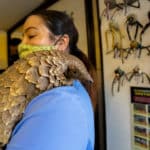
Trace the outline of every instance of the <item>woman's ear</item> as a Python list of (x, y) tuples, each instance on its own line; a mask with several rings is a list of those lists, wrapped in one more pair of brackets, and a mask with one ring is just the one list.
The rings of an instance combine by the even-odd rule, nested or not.
[(61, 37), (60, 38), (57, 43), (56, 45), (58, 50), (63, 51), (68, 51), (69, 47), (69, 40), (70, 40), (68, 35), (66, 34), (65, 34)]

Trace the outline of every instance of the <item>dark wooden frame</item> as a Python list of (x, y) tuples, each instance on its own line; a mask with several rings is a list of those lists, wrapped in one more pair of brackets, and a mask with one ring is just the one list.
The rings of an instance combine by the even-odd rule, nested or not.
[(86, 14), (85, 13), (86, 17), (87, 35), (87, 39), (88, 51), (88, 56), (91, 61), (96, 68), (96, 62), (95, 49), (95, 45), (94, 38), (95, 40), (94, 31), (93, 17), (92, 6), (91, 8), (92, 4), (92, 0), (85, 0), (85, 8)]
[[(98, 30), (99, 38), (100, 59), (99, 61), (101, 68), (101, 69), (98, 75), (99, 75), (98, 77), (101, 85), (99, 87), (98, 101), (98, 105), (97, 109), (95, 113), (95, 117), (96, 133), (96, 137), (95, 150), (106, 150), (106, 134), (105, 109), (104, 89), (104, 85), (103, 68), (103, 60), (101, 36), (101, 32), (100, 28), (101, 24), (101, 21), (99, 17), (99, 4), (98, 0), (96, 0), (96, 4), (97, 8), (96, 8), (98, 16), (97, 14), (96, 18), (95, 18), (93, 10), (96, 9), (93, 7), (93, 3), (92, 0), (85, 0), (86, 19), (87, 27), (87, 32), (88, 50), (88, 56), (96, 68), (97, 68), (96, 63), (96, 52), (95, 37), (96, 31), (94, 30)], [(95, 29), (94, 24), (94, 19), (97, 19), (98, 27), (98, 29)]]

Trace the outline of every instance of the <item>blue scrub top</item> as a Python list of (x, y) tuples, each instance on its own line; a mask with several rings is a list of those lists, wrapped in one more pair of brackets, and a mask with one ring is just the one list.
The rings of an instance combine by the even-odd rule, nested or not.
[(7, 150), (94, 150), (94, 121), (92, 105), (89, 96), (84, 88), (79, 81), (74, 81), (74, 84), (71, 86), (64, 86), (52, 89), (41, 94), (33, 99), (28, 105), (24, 113), (22, 120), (18, 123), (13, 131), (11, 139), (7, 146)]

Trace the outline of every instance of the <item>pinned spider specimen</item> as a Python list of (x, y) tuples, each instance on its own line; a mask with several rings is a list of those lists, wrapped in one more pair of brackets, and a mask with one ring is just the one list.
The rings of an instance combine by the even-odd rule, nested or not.
[(130, 47), (125, 49), (127, 50), (126, 51), (127, 53), (125, 58), (127, 59), (129, 55), (134, 54), (132, 53), (136, 53), (138, 58), (140, 58), (142, 50), (142, 49), (146, 48), (143, 46), (138, 42), (134, 40), (132, 41), (130, 41)]
[[(105, 2), (106, 7), (103, 12), (102, 15), (107, 16), (107, 19), (112, 19), (113, 15), (115, 14), (116, 10), (121, 9), (120, 7), (119, 9), (119, 6), (116, 1), (117, 0), (104, 0), (104, 4)], [(111, 18), (110, 15), (109, 11), (114, 9), (115, 11), (114, 10), (113, 14)]]
[[(127, 53), (126, 58), (127, 59), (129, 55), (133, 53), (134, 52), (136, 53), (138, 58), (142, 57), (141, 56), (142, 50), (146, 49), (148, 51), (148, 55), (150, 55), (150, 45), (144, 46), (142, 44), (142, 36), (147, 29), (150, 25), (148, 22), (143, 28), (143, 25), (137, 20), (136, 15), (132, 14), (128, 16), (127, 19), (126, 24), (127, 22), (127, 29), (126, 27), (127, 31), (128, 37), (130, 41), (130, 47), (128, 48), (126, 48)], [(131, 34), (132, 30), (131, 32), (132, 27), (135, 27), (135, 31), (134, 35), (133, 33), (134, 37), (131, 37)], [(140, 39), (138, 42), (137, 37), (139, 34)], [(141, 31), (141, 33), (139, 33), (139, 28), (143, 29)], [(148, 15), (150, 19), (150, 12)]]
[(120, 90), (120, 86), (123, 85), (124, 78), (125, 79), (128, 81), (127, 75), (126, 74), (124, 70), (123, 72), (122, 68), (121, 70), (119, 66), (118, 68), (114, 70), (114, 77), (112, 83), (112, 89), (111, 87), (112, 91), (112, 95), (114, 95), (114, 87), (116, 83), (117, 85), (117, 92), (121, 91)]
[[(122, 42), (123, 36), (120, 30), (119, 26), (116, 22), (112, 21), (110, 21), (109, 24), (109, 29), (105, 31), (105, 35), (106, 45), (107, 52), (106, 53), (108, 54), (112, 52), (114, 52), (114, 58), (119, 57), (121, 57), (122, 61), (123, 64), (124, 62), (124, 51), (122, 47)], [(108, 50), (110, 46), (110, 42), (111, 44), (111, 49), (113, 50)]]
[(140, 66), (135, 66), (131, 72), (127, 73), (128, 78), (129, 82), (130, 82), (134, 77), (136, 81), (138, 84), (140, 79), (141, 79), (141, 83), (144, 83), (144, 79), (146, 78), (150, 84), (150, 78), (148, 74), (142, 71), (141, 70), (139, 67)]
[(127, 13), (127, 6), (129, 6), (135, 8), (140, 8), (140, 1), (138, 0), (123, 0), (124, 3), (122, 5), (124, 4), (125, 6), (125, 13)]
[[(142, 29), (141, 33), (143, 33), (146, 31), (144, 30), (143, 29), (143, 25), (137, 20), (136, 15), (132, 14), (128, 16), (126, 21), (127, 25), (127, 28), (126, 28), (129, 40), (130, 40), (130, 47), (128, 48), (126, 48), (127, 53), (126, 58), (127, 59), (130, 53), (131, 55), (134, 51), (137, 55), (139, 59), (141, 55), (143, 49), (145, 49), (149, 52), (147, 53), (150, 54), (150, 46), (143, 46), (140, 40), (139, 42), (137, 39), (137, 36), (140, 35), (139, 30), (140, 27)], [(133, 29), (134, 26), (135, 28), (135, 33), (134, 33), (132, 38), (131, 33), (132, 32), (131, 29)]]
[(145, 32), (150, 26), (150, 10), (148, 13), (148, 17), (149, 21), (143, 28), (141, 32), (140, 36), (141, 42), (142, 40), (142, 36)]
[[(149, 10), (148, 15), (149, 22), (145, 25), (144, 26), (140, 34), (140, 40), (142, 44), (142, 38), (144, 34), (150, 26), (150, 12)], [(150, 45), (143, 47), (148, 51), (147, 55), (150, 55)]]
[[(104, 0), (104, 5), (105, 3), (106, 7), (103, 12), (102, 15), (108, 16), (107, 17), (107, 19), (112, 19), (114, 15), (117, 11), (122, 10), (125, 8), (125, 13), (127, 13), (127, 7), (129, 6), (135, 8), (140, 8), (140, 4), (139, 0), (121, 0), (124, 2), (120, 3), (117, 3), (116, 0)], [(110, 10), (114, 10), (111, 17), (110, 16), (110, 12), (109, 14)]]
[[(126, 28), (129, 40), (132, 41), (137, 39), (137, 35), (139, 30), (139, 28), (143, 28), (143, 25), (137, 20), (137, 16), (135, 14), (131, 14), (127, 16), (126, 24), (127, 24)], [(131, 37), (131, 30), (134, 26), (135, 28), (135, 30), (134, 37)]]

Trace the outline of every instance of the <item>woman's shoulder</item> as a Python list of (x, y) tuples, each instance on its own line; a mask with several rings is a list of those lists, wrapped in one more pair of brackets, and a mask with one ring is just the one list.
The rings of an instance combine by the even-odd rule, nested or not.
[[(20, 140), (25, 145), (30, 147), (30, 140), (28, 139), (32, 139), (31, 141), (37, 143), (37, 141), (42, 142), (41, 146), (45, 145), (45, 147), (52, 147), (53, 144), (55, 148), (51, 149), (61, 149), (55, 147), (64, 147), (68, 144), (63, 143), (69, 141), (71, 149), (80, 149), (74, 146), (81, 147), (86, 147), (88, 139), (93, 145), (94, 134), (94, 130), (93, 117), (91, 109), (90, 100), (87, 93), (81, 84), (77, 81), (71, 86), (67, 86), (55, 88), (51, 90), (45, 92), (34, 98), (28, 105), (25, 111), (22, 120), (18, 123), (13, 132), (14, 139)], [(35, 135), (40, 131), (40, 137)], [(62, 141), (63, 142), (56, 143), (56, 141)], [(78, 144), (73, 144), (77, 142), (78, 140)], [(53, 138), (54, 140), (48, 141)], [(24, 138), (22, 140), (20, 136)], [(58, 145), (61, 143), (63, 145)], [(67, 141), (66, 139), (67, 136)], [(32, 144), (35, 145), (37, 144)]]
[(45, 92), (42, 93), (33, 99), (27, 106), (25, 113), (28, 113), (28, 111), (31, 115), (31, 111), (35, 112), (36, 111), (42, 111), (46, 110), (55, 109), (52, 107), (58, 107), (60, 104), (62, 108), (63, 104), (65, 106), (74, 106), (81, 107), (81, 110), (83, 106), (85, 110), (86, 109), (91, 109), (91, 103), (90, 98), (88, 94), (82, 85), (79, 81), (74, 81), (73, 85), (69, 86), (65, 86), (54, 88)]

